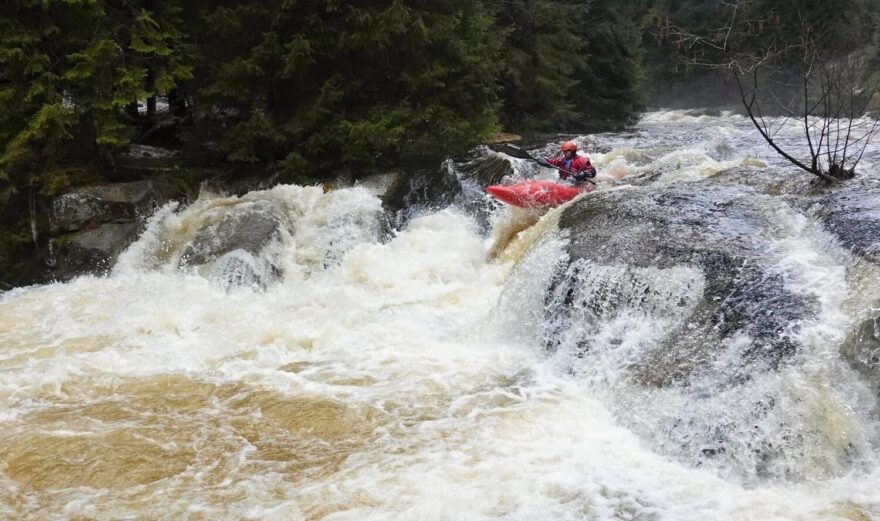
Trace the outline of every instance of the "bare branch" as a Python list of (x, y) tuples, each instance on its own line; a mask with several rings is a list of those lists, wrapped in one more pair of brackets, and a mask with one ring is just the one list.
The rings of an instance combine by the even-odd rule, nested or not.
[[(880, 121), (861, 118), (869, 112), (865, 94), (880, 90), (864, 86), (864, 57), (837, 47), (828, 47), (829, 29), (811, 12), (795, 7), (795, 17), (787, 19), (801, 28), (797, 41), (783, 41), (776, 33), (758, 38), (753, 31), (754, 24), (763, 24), (765, 20), (749, 20), (745, 0), (722, 0), (721, 5), (731, 9), (727, 25), (708, 30), (709, 35), (700, 35), (667, 22), (662, 29), (663, 37), (684, 48), (685, 59), (681, 63), (733, 74), (747, 115), (766, 142), (779, 154), (798, 168), (832, 183), (851, 174), (864, 155), (871, 137), (880, 130)], [(783, 148), (776, 138), (797, 119), (810, 154), (809, 164)], [(799, 81), (790, 79), (799, 62), (803, 67)]]

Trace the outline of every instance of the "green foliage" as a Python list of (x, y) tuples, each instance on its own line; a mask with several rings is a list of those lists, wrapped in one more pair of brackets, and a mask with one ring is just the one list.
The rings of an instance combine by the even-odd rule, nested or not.
[(399, 0), (340, 2), (326, 0), (288, 1), (276, 0), (245, 4), (222, 2), (194, 9), (190, 18), (201, 21), (198, 30), (203, 43), (195, 87), (203, 104), (227, 108), (221, 117), (229, 127), (222, 139), (229, 160), (278, 162), (283, 170), (327, 172), (343, 167), (358, 171), (390, 164), (403, 159), (459, 153), (496, 128), (498, 99), (497, 60), (501, 41), (494, 31), (491, 17), (480, 2), (457, 0), (403, 2)]
[(629, 9), (623, 9), (622, 3), (609, 0), (594, 0), (591, 4), (588, 24), (580, 26), (578, 31), (586, 43), (587, 61), (585, 69), (578, 76), (578, 83), (570, 92), (571, 99), (584, 115), (583, 124), (591, 128), (613, 128), (634, 122), (642, 107), (641, 83), (642, 79), (642, 57), (638, 28), (631, 18)]
[(64, 158), (66, 146), (74, 136), (88, 136), (83, 142), (90, 143), (92, 157), (104, 157), (114, 150), (127, 145), (133, 133), (132, 122), (124, 116), (123, 107), (147, 97), (166, 93), (180, 81), (192, 78), (182, 47), (185, 35), (181, 30), (180, 8), (171, 0), (146, 2), (127, 0), (10, 0), (4, 3), (0, 17), (0, 97), (5, 108), (0, 117), (0, 199), (16, 193), (21, 187), (41, 182)]
[(533, 0), (504, 0), (496, 3), (498, 23), (507, 40), (502, 78), (504, 105), (502, 116), (506, 126), (512, 130), (575, 131), (613, 127), (630, 122), (640, 107), (640, 96), (636, 87), (639, 77), (638, 29), (628, 18), (629, 6), (619, 12), (611, 9), (609, 1), (576, 2)]
[(72, 171), (64, 166), (76, 151), (78, 158), (113, 163), (112, 155), (138, 134), (139, 119), (132, 104), (166, 94), (171, 102), (195, 108), (194, 136), (200, 133), (219, 145), (228, 161), (272, 165), (290, 178), (347, 170), (359, 175), (404, 161), (436, 159), (463, 152), (505, 125), (514, 129), (575, 130), (628, 121), (638, 108), (635, 85), (639, 68), (632, 23), (606, 1), (584, 2), (535, 0), (259, 0), (254, 2), (189, 0), (8, 0), (0, 12), (0, 102), (11, 108), (0, 115), (0, 196), (14, 194), (24, 186), (41, 185), (45, 191), (77, 181), (66, 174), (50, 182), (52, 171)]
[(561, 2), (549, 2), (541, 0), (515, 0), (497, 2), (499, 24), (507, 36), (504, 73), (502, 79), (504, 90), (504, 106), (503, 117), (507, 127), (517, 130), (559, 130), (567, 128), (583, 116), (575, 111), (575, 107), (568, 94), (579, 84), (577, 77), (586, 70), (586, 41), (578, 36), (579, 28), (587, 23), (587, 5), (583, 3)]

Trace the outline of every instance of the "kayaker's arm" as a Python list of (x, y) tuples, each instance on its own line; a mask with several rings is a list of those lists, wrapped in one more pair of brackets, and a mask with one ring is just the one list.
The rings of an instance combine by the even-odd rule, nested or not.
[(559, 171), (559, 177), (565, 180), (572, 178), (580, 182), (587, 181), (594, 184), (596, 184), (588, 179), (594, 176), (596, 174), (584, 176), (577, 170), (573, 171), (563, 168), (564, 160), (560, 158), (542, 158), (535, 161), (544, 166), (553, 168)]
[[(527, 151), (513, 144), (505, 144), (501, 149), (502, 152), (520, 159), (526, 159), (534, 161), (543, 166), (554, 168), (560, 171), (560, 175), (564, 174), (568, 176), (573, 176), (572, 172), (569, 171), (554, 163), (554, 159), (549, 160), (545, 158), (536, 158)], [(562, 148), (569, 148), (573, 146), (573, 150), (576, 151), (577, 147), (572, 143), (565, 143)], [(586, 179), (586, 182), (595, 185), (596, 183), (590, 179)], [(562, 164), (560, 159), (559, 165)]]

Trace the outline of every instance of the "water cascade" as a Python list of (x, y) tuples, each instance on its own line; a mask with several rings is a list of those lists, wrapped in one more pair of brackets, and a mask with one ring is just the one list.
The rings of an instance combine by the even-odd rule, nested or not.
[[(0, 296), (0, 518), (10, 519), (324, 519), (613, 520), (797, 519), (858, 520), (880, 518), (877, 375), (869, 350), (880, 290), (876, 212), (880, 183), (870, 176), (813, 196), (807, 180), (773, 156), (739, 116), (662, 112), (647, 114), (633, 131), (577, 138), (606, 177), (599, 190), (540, 216), (491, 203), (479, 190), (487, 181), (553, 175), (531, 163), (506, 159), (486, 148), (444, 166), (457, 186), (438, 198), (413, 196), (391, 216), (367, 189), (281, 186), (232, 198), (206, 193), (188, 208), (173, 204), (160, 208), (109, 275), (8, 291)], [(870, 175), (879, 156), (872, 150), (862, 168)]]

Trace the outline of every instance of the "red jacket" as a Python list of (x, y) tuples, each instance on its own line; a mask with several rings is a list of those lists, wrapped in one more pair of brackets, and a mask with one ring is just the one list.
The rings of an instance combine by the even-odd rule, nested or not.
[[(588, 156), (577, 155), (569, 161), (562, 157), (553, 158), (546, 160), (549, 164), (563, 169), (574, 174), (575, 180), (579, 183), (583, 182), (591, 178), (596, 176), (596, 169), (592, 166)], [(561, 178), (565, 179), (569, 177), (567, 173), (560, 171), (559, 174)]]

